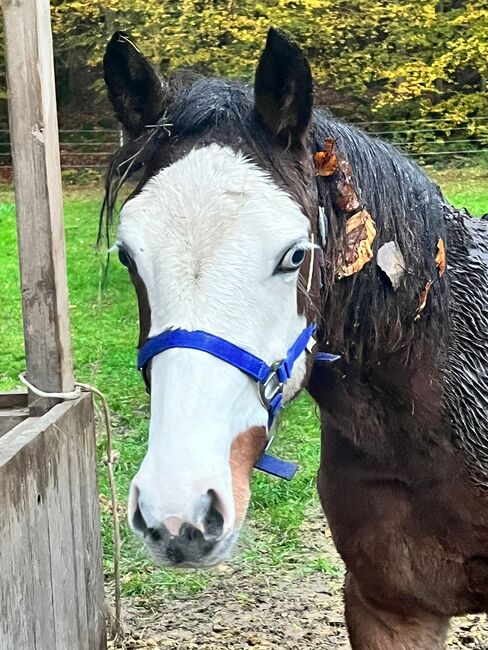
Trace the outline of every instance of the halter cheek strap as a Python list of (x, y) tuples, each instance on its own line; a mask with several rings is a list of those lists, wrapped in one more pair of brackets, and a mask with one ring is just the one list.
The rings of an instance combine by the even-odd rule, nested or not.
[[(183, 348), (200, 350), (218, 358), (239, 369), (257, 382), (259, 395), (261, 402), (268, 412), (268, 430), (270, 430), (278, 412), (283, 406), (283, 387), (291, 376), (294, 364), (307, 348), (307, 345), (317, 326), (313, 324), (303, 330), (288, 350), (285, 358), (270, 365), (246, 350), (213, 334), (199, 330), (192, 331), (181, 329), (167, 330), (147, 340), (139, 350), (138, 359), (138, 367), (148, 384), (147, 367), (152, 358), (164, 351), (174, 348)], [(290, 480), (298, 470), (296, 464), (276, 459), (266, 453), (272, 441), (272, 437), (268, 437), (267, 447), (255, 467), (271, 474)], [(321, 361), (337, 360), (333, 355), (327, 355), (331, 358), (322, 358)]]

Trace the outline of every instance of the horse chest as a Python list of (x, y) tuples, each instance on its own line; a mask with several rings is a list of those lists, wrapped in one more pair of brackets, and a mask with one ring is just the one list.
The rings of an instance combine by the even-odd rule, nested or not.
[(416, 592), (415, 604), (441, 610), (448, 615), (482, 607), (488, 596), (485, 582), (488, 553), (488, 494), (482, 495), (470, 481), (465, 456), (451, 442), (448, 432), (443, 431), (435, 394), (430, 394), (417, 410), (409, 408), (420, 388), (410, 381), (403, 393), (398, 383), (390, 393), (381, 382), (366, 384), (358, 379), (345, 383), (343, 375), (328, 370), (311, 379), (310, 391), (322, 408), (322, 450), (319, 477), (319, 493), (337, 548), (355, 574), (364, 574), (364, 583), (370, 585), (373, 592), (395, 594), (404, 603), (408, 593)]

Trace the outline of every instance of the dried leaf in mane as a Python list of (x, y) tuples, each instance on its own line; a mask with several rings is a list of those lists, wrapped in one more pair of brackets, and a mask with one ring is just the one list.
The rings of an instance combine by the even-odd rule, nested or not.
[[(442, 277), (446, 269), (446, 258), (444, 242), (442, 238), (439, 238), (437, 245), (437, 254), (436, 252), (435, 262), (438, 268), (439, 278)], [(422, 311), (425, 309), (429, 292), (433, 284), (434, 280), (428, 280), (419, 298), (419, 304), (415, 313), (414, 318), (415, 321), (419, 319)]]
[(404, 258), (398, 246), (395, 241), (390, 241), (380, 247), (377, 253), (377, 263), (381, 270), (386, 274), (390, 281), (394, 290), (395, 290), (399, 287), (401, 279), (405, 271), (405, 263)]
[(343, 159), (339, 161), (338, 166), (341, 176), (337, 183), (338, 195), (336, 202), (338, 209), (349, 214), (357, 212), (361, 207), (361, 203), (357, 192), (354, 186), (352, 176), (352, 170), (351, 166), (347, 160)]
[(324, 150), (316, 152), (313, 157), (317, 175), (322, 176), (330, 176), (335, 172), (338, 166), (338, 159), (335, 150), (335, 142), (334, 138), (326, 138), (324, 145)]
[(442, 238), (439, 238), (437, 245), (437, 253), (435, 259), (436, 264), (438, 268), (439, 273), (439, 277), (442, 277), (446, 270), (446, 256), (444, 243)]
[(427, 281), (423, 290), (420, 295), (419, 300), (419, 304), (416, 311), (414, 316), (414, 320), (417, 321), (420, 317), (421, 313), (425, 308), (427, 303), (427, 299), (431, 288), (433, 284), (432, 280)]
[(363, 210), (348, 219), (346, 223), (344, 238), (344, 248), (339, 254), (337, 278), (347, 277), (361, 270), (367, 262), (373, 258), (372, 243), (376, 236), (376, 231), (375, 222), (367, 211)]

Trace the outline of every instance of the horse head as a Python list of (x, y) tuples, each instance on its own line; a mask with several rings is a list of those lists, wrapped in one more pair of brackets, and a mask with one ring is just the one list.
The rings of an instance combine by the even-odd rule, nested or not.
[(112, 165), (120, 178), (137, 167), (142, 173), (137, 187), (121, 209), (116, 245), (122, 263), (127, 266), (138, 296), (140, 323), (140, 365), (152, 398), (147, 454), (131, 484), (128, 513), (130, 526), (146, 543), (156, 560), (165, 564), (199, 567), (211, 566), (225, 559), (237, 538), (249, 504), (251, 471), (270, 438), (275, 412), (298, 393), (305, 383), (312, 360), (306, 349), (312, 331), (313, 305), (306, 291), (313, 273), (314, 171), (307, 144), (312, 113), (312, 79), (309, 64), (300, 50), (278, 31), (270, 30), (256, 73), (254, 88), (228, 81), (197, 77), (162, 80), (125, 33), (115, 33), (104, 57), (105, 78), (111, 102), (130, 139)]

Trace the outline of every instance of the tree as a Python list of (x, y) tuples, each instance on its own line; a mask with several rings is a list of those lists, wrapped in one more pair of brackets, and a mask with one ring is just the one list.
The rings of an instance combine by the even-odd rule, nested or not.
[(257, 3), (246, 0), (104, 0), (54, 0), (53, 8), (56, 55), (59, 64), (71, 69), (77, 66), (96, 66), (100, 64), (107, 39), (115, 29), (123, 29), (132, 33), (141, 48), (165, 74), (181, 67), (191, 67), (204, 73), (251, 79), (269, 25), (280, 26), (293, 36), (309, 56), (322, 101), (353, 112), (353, 116), (375, 114), (382, 119), (387, 117), (442, 118), (441, 128), (466, 126), (468, 133), (480, 133), (481, 121), (476, 119), (487, 114), (488, 102), (486, 88), (488, 53), (487, 48), (488, 9), (476, 0), (263, 0)]

